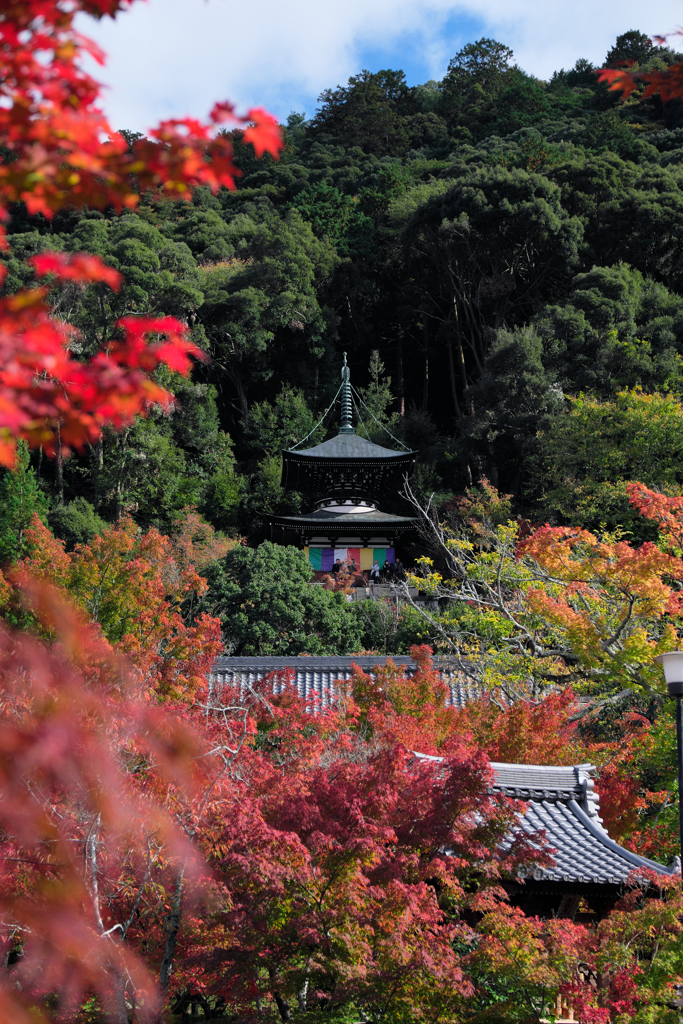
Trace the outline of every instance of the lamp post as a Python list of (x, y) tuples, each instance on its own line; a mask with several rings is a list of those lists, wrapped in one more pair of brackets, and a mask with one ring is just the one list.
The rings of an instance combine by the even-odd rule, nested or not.
[(671, 697), (675, 697), (676, 702), (677, 758), (678, 781), (679, 821), (679, 841), (683, 875), (683, 651), (675, 651), (658, 656), (654, 660), (662, 665), (668, 692)]

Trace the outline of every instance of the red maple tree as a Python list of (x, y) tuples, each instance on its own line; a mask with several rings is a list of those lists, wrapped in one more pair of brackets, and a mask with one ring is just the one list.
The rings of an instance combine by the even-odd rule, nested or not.
[[(104, 61), (97, 46), (76, 31), (73, 20), (81, 13), (110, 18), (129, 6), (129, 0), (17, 0), (4, 6), (0, 20), (0, 134), (5, 153), (0, 168), (0, 222), (7, 221), (12, 203), (23, 202), (31, 214), (40, 213), (49, 218), (64, 207), (135, 208), (143, 190), (156, 189), (171, 197), (188, 198), (194, 185), (234, 188), (236, 171), (229, 137), (216, 129), (228, 121), (244, 126), (244, 141), (252, 143), (257, 154), (279, 155), (283, 142), (275, 119), (258, 107), (239, 117), (230, 103), (217, 103), (206, 123), (190, 118), (165, 121), (130, 149), (122, 136), (112, 130), (98, 104), (102, 87), (81, 67), (84, 53)], [(173, 398), (149, 378), (149, 372), (161, 363), (186, 374), (190, 356), (202, 358), (201, 351), (189, 341), (187, 327), (173, 318), (124, 318), (117, 323), (110, 344), (88, 362), (79, 362), (68, 353), (74, 329), (51, 318), (44, 288), (29, 288), (0, 301), (0, 465), (13, 466), (17, 436), (50, 452), (94, 440), (104, 425), (122, 427), (153, 404), (169, 404)], [(94, 256), (45, 253), (32, 260), (36, 275), (83, 282), (102, 281), (117, 290), (121, 276)], [(8, 246), (0, 223), (0, 248)]]

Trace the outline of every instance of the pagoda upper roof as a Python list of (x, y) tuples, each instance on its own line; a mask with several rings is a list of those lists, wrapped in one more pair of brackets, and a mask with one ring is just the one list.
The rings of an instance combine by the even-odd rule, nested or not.
[(378, 460), (406, 460), (412, 462), (417, 453), (412, 451), (396, 451), (376, 444), (354, 433), (339, 433), (338, 435), (311, 448), (302, 450), (290, 449), (283, 451), (283, 456), (301, 458), (305, 460), (312, 458), (316, 458), (340, 460), (357, 460), (361, 459)]
[(358, 497), (379, 495), (384, 493), (401, 491), (405, 477), (411, 474), (417, 455), (413, 451), (401, 452), (383, 448), (354, 434), (341, 434), (311, 449), (301, 451), (283, 450), (282, 486), (288, 490), (311, 491), (329, 495), (344, 495)]
[(341, 401), (341, 426), (336, 436), (310, 448), (291, 448), (282, 450), (283, 463), (281, 484), (286, 490), (315, 491), (329, 495), (342, 495), (364, 497), (400, 491), (405, 478), (411, 474), (418, 453), (407, 449), (400, 451), (381, 446), (356, 434), (353, 426), (352, 391), (349, 368), (344, 353), (344, 364), (342, 368)]

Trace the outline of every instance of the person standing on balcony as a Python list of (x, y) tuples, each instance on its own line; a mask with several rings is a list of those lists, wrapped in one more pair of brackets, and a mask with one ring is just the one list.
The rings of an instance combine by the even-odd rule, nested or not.
[(376, 559), (372, 565), (370, 572), (370, 576), (371, 592), (374, 597), (374, 585), (379, 583), (380, 573), (380, 568), (379, 563)]

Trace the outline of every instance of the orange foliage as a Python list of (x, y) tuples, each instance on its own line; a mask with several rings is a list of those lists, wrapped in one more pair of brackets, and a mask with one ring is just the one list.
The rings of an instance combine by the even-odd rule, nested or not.
[[(635, 614), (646, 616), (680, 612), (683, 608), (679, 595), (665, 581), (683, 576), (683, 561), (664, 553), (655, 544), (645, 543), (635, 549), (625, 542), (611, 543), (599, 540), (588, 531), (569, 527), (550, 527), (546, 525), (519, 542), (518, 555), (531, 557), (558, 581), (564, 584), (563, 593), (568, 595), (581, 594), (589, 598), (598, 596), (597, 588), (602, 582), (608, 583), (633, 600)], [(563, 595), (557, 599), (547, 598), (538, 590), (529, 601), (543, 604), (543, 612), (552, 618), (558, 611), (569, 616), (570, 608)], [(581, 621), (587, 622), (587, 616), (579, 615)]]
[(244, 542), (226, 538), (217, 534), (211, 525), (201, 518), (194, 507), (185, 508), (173, 524), (175, 528), (171, 538), (172, 546), (176, 563), (183, 568), (190, 566), (200, 570), (211, 562), (223, 558), (235, 545)]
[(335, 593), (340, 592), (349, 595), (353, 592), (354, 584), (357, 577), (350, 572), (343, 569), (336, 573), (325, 574), (322, 578), (322, 584), (324, 589), (329, 590)]
[(353, 676), (349, 682), (347, 696), (352, 698), (354, 710), (377, 731), (412, 750), (435, 755), (457, 734), (458, 712), (446, 704), (448, 689), (442, 680), (439, 672), (433, 668), (432, 649), (425, 645), (411, 647), (410, 652), (417, 665), (417, 671), (410, 677), (390, 659), (374, 670), (373, 674), (363, 672), (358, 666), (353, 665)]
[(470, 730), (476, 740), (486, 751), (492, 761), (544, 765), (580, 763), (585, 756), (585, 749), (578, 740), (576, 729), (568, 720), (577, 707), (576, 697), (569, 688), (557, 693), (552, 693), (540, 700), (518, 700), (507, 706), (500, 706), (487, 696), (468, 703), (459, 713), (459, 726)]
[(640, 515), (657, 523), (659, 528), (660, 536), (660, 542), (667, 548), (680, 554), (683, 550), (683, 497), (677, 496), (668, 496), (653, 490), (638, 482), (627, 483), (627, 491), (630, 503), (636, 507)]
[(174, 539), (161, 535), (154, 527), (143, 534), (128, 516), (88, 544), (77, 546), (74, 552), (66, 555), (62, 542), (54, 538), (36, 516), (25, 536), (31, 552), (21, 563), (22, 570), (63, 588), (100, 626), (105, 637), (135, 664), (146, 687), (160, 695), (186, 699), (204, 684), (212, 663), (222, 648), (219, 621), (203, 614), (192, 627), (184, 623), (181, 605), (191, 595), (204, 593), (207, 584), (198, 573), (196, 562), (224, 550), (224, 543), (215, 539), (212, 529), (194, 514), (187, 516), (184, 532)]

